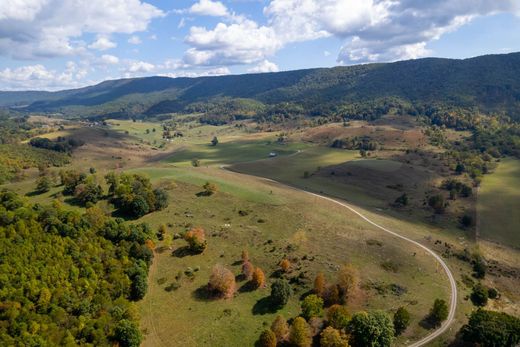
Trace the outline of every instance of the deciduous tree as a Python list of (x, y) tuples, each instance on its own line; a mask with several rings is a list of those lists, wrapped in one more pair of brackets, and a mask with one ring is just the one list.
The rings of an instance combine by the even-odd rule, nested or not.
[(226, 298), (231, 298), (235, 291), (236, 286), (235, 281), (235, 277), (233, 273), (222, 265), (215, 265), (212, 270), (208, 284), (209, 291), (219, 296)]
[(289, 339), (289, 343), (293, 346), (298, 347), (310, 347), (312, 343), (312, 339), (309, 325), (307, 323), (304, 318), (300, 317), (296, 317), (293, 322), (290, 329)]

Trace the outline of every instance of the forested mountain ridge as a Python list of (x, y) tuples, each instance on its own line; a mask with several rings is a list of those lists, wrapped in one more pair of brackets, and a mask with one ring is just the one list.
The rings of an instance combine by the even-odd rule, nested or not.
[(56, 92), (0, 92), (0, 106), (27, 105), (26, 110), (41, 112), (62, 112), (66, 114), (87, 116), (100, 115), (118, 115), (155, 114), (186, 111), (201, 103), (213, 103), (220, 100), (250, 99), (255, 108), (260, 105), (266, 107), (289, 103), (304, 113), (314, 115), (340, 109), (346, 105), (360, 103), (380, 103), (384, 100), (392, 100), (408, 107), (424, 107), (432, 104), (452, 107), (477, 108), (482, 112), (505, 113), (518, 120), (520, 107), (520, 53), (489, 55), (462, 60), (435, 58), (429, 58), (388, 63), (312, 69), (270, 73), (188, 78), (151, 77), (106, 81), (94, 86), (79, 89)]

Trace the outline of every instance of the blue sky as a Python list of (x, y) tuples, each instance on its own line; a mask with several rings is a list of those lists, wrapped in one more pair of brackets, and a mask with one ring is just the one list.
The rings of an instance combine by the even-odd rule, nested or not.
[(172, 76), (195, 76), (263, 72), (413, 59), (429, 56), (455, 58), (465, 58), (484, 54), (520, 51), (520, 1), (513, 0), (305, 0), (69, 0), (3, 0), (0, 9), (0, 90), (52, 90), (81, 87), (108, 79), (157, 75)]

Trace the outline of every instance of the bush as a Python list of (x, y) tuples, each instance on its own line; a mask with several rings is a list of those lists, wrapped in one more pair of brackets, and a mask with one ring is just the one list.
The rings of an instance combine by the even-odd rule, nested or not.
[(341, 305), (335, 304), (328, 309), (327, 316), (327, 323), (332, 327), (339, 330), (346, 329), (351, 318), (350, 314), (347, 308)]
[(42, 176), (38, 178), (36, 182), (36, 191), (40, 193), (44, 193), (49, 191), (51, 187), (51, 180), (46, 176)]
[(384, 311), (373, 311), (371, 312), (359, 312), (353, 315), (352, 319), (349, 324), (348, 330), (351, 335), (351, 340), (350, 342), (353, 347), (378, 346), (383, 347), (391, 346), (394, 336), (394, 327), (392, 321)]
[(470, 298), (472, 302), (475, 306), (481, 306), (481, 307), (486, 305), (488, 300), (488, 291), (486, 287), (479, 283), (472, 288), (472, 292), (470, 296)]
[(479, 309), (471, 314), (468, 324), (464, 325), (461, 329), (462, 340), (482, 346), (505, 347), (510, 347), (517, 346), (520, 342), (520, 319), (501, 312), (496, 312)]
[(193, 252), (198, 253), (202, 253), (207, 247), (207, 242), (205, 238), (205, 231), (201, 228), (193, 228), (184, 235), (184, 239), (188, 242), (190, 250)]
[(312, 339), (309, 325), (307, 323), (304, 318), (300, 317), (296, 317), (291, 326), (289, 336), (289, 342), (291, 346), (300, 347), (310, 347), (312, 343)]
[(279, 263), (280, 267), (283, 272), (288, 272), (291, 266), (291, 264), (289, 260), (288, 259), (284, 259)]
[(321, 317), (323, 314), (323, 299), (314, 294), (306, 296), (301, 304), (302, 316), (307, 320), (308, 320), (314, 317)]
[(208, 182), (207, 182), (203, 185), (204, 193), (205, 195), (210, 196), (218, 192), (218, 187), (216, 184)]
[(286, 280), (282, 279), (277, 279), (271, 287), (271, 296), (272, 303), (278, 307), (283, 307), (288, 301), (291, 294), (291, 289), (289, 284)]
[(440, 214), (444, 213), (446, 205), (445, 199), (443, 195), (439, 194), (437, 195), (431, 196), (428, 200), (428, 205), (433, 209), (436, 214)]
[(408, 197), (406, 193), (403, 193), (403, 194), (395, 199), (395, 205), (400, 206), (407, 206), (409, 201)]
[(252, 277), (252, 281), (253, 285), (257, 288), (260, 288), (265, 286), (265, 276), (263, 271), (261, 268), (257, 267), (254, 271)]
[(91, 176), (86, 179), (84, 183), (81, 183), (76, 186), (74, 193), (75, 198), (79, 201), (85, 206), (88, 202), (94, 204), (102, 198), (103, 194), (102, 189), (100, 185), (96, 183), (94, 176)]
[(449, 311), (448, 312), (448, 307), (445, 301), (441, 299), (436, 299), (432, 308), (429, 314), (429, 318), (430, 322), (436, 326), (439, 326), (443, 321), (447, 319)]
[(487, 264), (485, 260), (482, 256), (478, 255), (474, 256), (473, 265), (474, 277), (475, 277), (479, 279), (483, 279), (485, 276), (487, 269)]
[(259, 340), (259, 344), (257, 344), (261, 347), (276, 347), (277, 343), (277, 340), (275, 334), (270, 330), (264, 330), (261, 334)]
[(286, 320), (282, 317), (283, 316), (278, 315), (271, 325), (271, 331), (273, 331), (275, 335), (278, 342), (282, 342), (286, 340), (288, 336), (289, 332), (289, 327)]
[(395, 331), (395, 335), (398, 336), (402, 334), (406, 329), (408, 326), (410, 322), (410, 315), (408, 311), (403, 307), (399, 307), (395, 313), (393, 318), (393, 322)]
[(119, 343), (120, 347), (139, 347), (142, 340), (142, 336), (140, 331), (137, 325), (131, 321), (124, 319), (118, 323), (116, 327), (114, 337)]
[(199, 159), (192, 159), (191, 163), (193, 167), (199, 167), (200, 165), (201, 164)]
[(498, 293), (497, 289), (493, 288), (489, 288), (488, 291), (488, 297), (491, 299), (496, 299), (498, 297), (499, 293)]
[(219, 296), (226, 298), (230, 298), (234, 295), (236, 285), (235, 282), (235, 277), (233, 273), (229, 270), (221, 265), (216, 265), (212, 270), (208, 284), (209, 291)]
[(331, 328), (330, 326), (325, 329), (322, 332), (320, 336), (320, 347), (349, 347), (347, 340), (341, 337), (340, 332), (332, 327)]

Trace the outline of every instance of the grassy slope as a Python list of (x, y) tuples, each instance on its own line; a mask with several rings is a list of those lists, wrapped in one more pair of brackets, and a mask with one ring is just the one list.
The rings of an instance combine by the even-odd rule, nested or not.
[(511, 245), (515, 247), (520, 247), (520, 214), (518, 213), (520, 210), (520, 160), (510, 159), (503, 159), (493, 174), (484, 176), (478, 196), (479, 230), (480, 237)]

